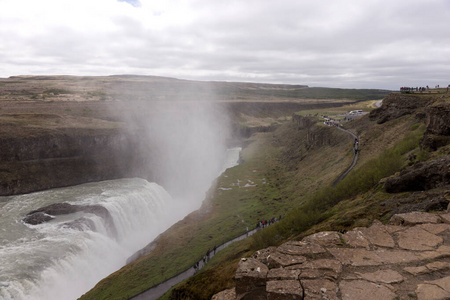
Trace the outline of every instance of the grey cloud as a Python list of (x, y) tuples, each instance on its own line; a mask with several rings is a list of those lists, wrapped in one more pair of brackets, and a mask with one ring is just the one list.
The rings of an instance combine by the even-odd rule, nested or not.
[[(332, 86), (392, 88), (418, 80), (439, 80), (443, 85), (449, 78), (447, 58), (450, 48), (450, 28), (445, 25), (450, 16), (450, 6), (446, 0), (433, 0), (426, 3), (417, 0), (407, 1), (293, 1), (289, 0), (271, 1), (198, 1), (190, 1), (192, 19), (181, 24), (169, 24), (162, 28), (154, 28), (133, 15), (116, 15), (110, 19), (113, 26), (109, 31), (82, 32), (70, 27), (49, 28), (32, 39), (12, 36), (0, 29), (0, 36), (12, 50), (5, 51), (0, 45), (0, 59), (10, 62), (11, 70), (25, 61), (35, 61), (33, 70), (50, 70), (46, 64), (61, 64), (60, 70), (70, 69), (80, 73), (90, 69), (91, 75), (102, 73), (111, 74), (119, 70), (129, 73), (169, 76), (183, 75), (185, 79), (230, 80), (254, 79), (268, 81)], [(163, 18), (171, 12), (154, 12), (145, 18)], [(12, 58), (13, 48), (21, 48), (22, 58)], [(16, 75), (4, 73), (0, 76)]]

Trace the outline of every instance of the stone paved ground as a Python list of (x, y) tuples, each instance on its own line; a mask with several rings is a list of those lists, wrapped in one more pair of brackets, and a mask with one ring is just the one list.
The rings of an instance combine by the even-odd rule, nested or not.
[(376, 220), (369, 228), (356, 228), (343, 234), (336, 232), (321, 232), (306, 237), (301, 241), (290, 241), (278, 247), (271, 247), (258, 251), (250, 258), (243, 258), (239, 263), (235, 278), (237, 288), (224, 291), (213, 296), (212, 300), (249, 299), (253, 300), (264, 299), (276, 300), (281, 299), (342, 299), (349, 300), (412, 299), (427, 300), (450, 299), (450, 213), (437, 215), (423, 212), (411, 213), (394, 215), (386, 226)]

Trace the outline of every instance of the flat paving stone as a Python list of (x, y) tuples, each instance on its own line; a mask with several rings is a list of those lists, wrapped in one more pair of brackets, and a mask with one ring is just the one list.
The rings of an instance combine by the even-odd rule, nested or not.
[(441, 223), (442, 219), (438, 216), (434, 214), (423, 212), (409, 212), (411, 213), (398, 214), (394, 214), (396, 215), (392, 216), (389, 222), (392, 225), (398, 225), (409, 226), (418, 224), (429, 223)]
[(379, 270), (372, 273), (357, 273), (357, 274), (361, 279), (365, 279), (365, 280), (377, 283), (385, 283), (389, 284), (394, 283), (399, 283), (403, 281), (404, 281), (404, 277), (399, 273), (393, 270), (388, 269), (386, 270)]
[(338, 260), (330, 259), (317, 259), (319, 260), (315, 260), (304, 263), (301, 267), (301, 269), (315, 269), (326, 270), (330, 270), (338, 274), (342, 272), (342, 264)]
[(385, 285), (377, 284), (363, 280), (353, 280), (351, 281), (341, 281), (339, 285), (342, 300), (349, 300), (362, 299), (367, 300), (394, 299), (397, 295), (389, 288)]
[(405, 249), (419, 251), (431, 250), (435, 249), (438, 245), (443, 243), (443, 238), (435, 235), (416, 226), (407, 229), (407, 230), (397, 233), (398, 239), (398, 244), (400, 248)]
[(325, 232), (320, 232), (306, 237), (301, 241), (317, 244), (326, 247), (331, 247), (339, 245), (342, 243), (339, 235), (337, 232), (329, 231), (323, 231)]
[(281, 245), (277, 250), (278, 252), (291, 255), (297, 255), (318, 254), (325, 253), (326, 251), (323, 247), (318, 244), (314, 243), (307, 242), (301, 241), (291, 241)]
[(438, 224), (421, 224), (416, 226), (418, 227), (429, 232), (433, 234), (439, 234), (447, 230), (450, 230), (450, 224), (442, 223)]
[(266, 290), (267, 294), (267, 300), (283, 300), (287, 299), (302, 300), (303, 290), (298, 280), (273, 280), (267, 282)]
[(378, 221), (379, 222), (375, 222), (368, 228), (362, 228), (361, 230), (363, 234), (372, 245), (391, 248), (395, 247), (395, 242), (390, 233), (386, 230), (384, 225), (383, 225)]
[(438, 262), (433, 262), (423, 266), (413, 267), (405, 267), (404, 270), (409, 273), (415, 275), (429, 274), (429, 273), (445, 271), (450, 270), (450, 263), (448, 262), (436, 261)]
[(427, 255), (420, 255), (423, 254), (405, 250), (374, 250), (372, 251), (358, 248), (354, 249), (346, 248), (331, 248), (327, 250), (338, 260), (344, 265), (361, 266), (373, 266), (386, 264), (405, 263), (423, 260), (438, 254), (436, 251)]
[(305, 291), (305, 299), (318, 299), (337, 300), (339, 299), (337, 295), (338, 288), (336, 283), (332, 281), (325, 279), (316, 279), (314, 280), (301, 280), (303, 287)]
[(430, 273), (430, 270), (425, 266), (421, 266), (417, 267), (405, 267), (404, 270), (405, 271), (415, 276)]
[(278, 252), (273, 252), (268, 258), (268, 263), (271, 268), (285, 267), (304, 263), (307, 259), (303, 256), (295, 255), (290, 255)]
[(438, 286), (433, 284), (419, 284), (415, 292), (416, 292), (417, 298), (419, 300), (446, 300), (450, 299), (450, 293)]
[(448, 292), (450, 292), (450, 276), (446, 277), (432, 281), (427, 281), (426, 283), (434, 284), (437, 285)]
[(300, 276), (301, 270), (299, 269), (295, 269), (277, 268), (273, 268), (275, 269), (270, 269), (267, 275), (267, 280), (298, 280), (299, 274)]
[(355, 248), (368, 248), (370, 244), (370, 243), (363, 233), (360, 229), (361, 228), (356, 228), (356, 229), (346, 232), (343, 236), (345, 243)]

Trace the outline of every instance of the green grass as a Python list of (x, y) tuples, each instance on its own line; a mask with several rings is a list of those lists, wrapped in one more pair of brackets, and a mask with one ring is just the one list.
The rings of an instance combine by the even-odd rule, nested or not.
[(370, 89), (350, 89), (328, 88), (316, 87), (306, 88), (302, 87), (298, 88), (291, 87), (287, 89), (245, 89), (243, 88), (233, 91), (229, 89), (218, 89), (217, 93), (227, 96), (235, 94), (244, 98), (248, 95), (249, 96), (273, 97), (299, 99), (344, 99), (360, 101), (368, 100), (381, 99), (391, 91)]
[(282, 241), (291, 236), (302, 232), (330, 217), (330, 215), (327, 211), (343, 200), (352, 198), (365, 193), (377, 186), (380, 180), (386, 177), (390, 176), (399, 171), (406, 166), (407, 160), (404, 156), (409, 152), (419, 148), (419, 142), (423, 135), (424, 130), (423, 126), (415, 128), (416, 130), (405, 135), (404, 139), (393, 147), (384, 151), (377, 158), (370, 160), (359, 168), (353, 171), (335, 187), (330, 186), (323, 188), (313, 195), (302, 205), (290, 211), (286, 218), (279, 223), (256, 235), (254, 239), (256, 248), (262, 248), (273, 245), (277, 245)]

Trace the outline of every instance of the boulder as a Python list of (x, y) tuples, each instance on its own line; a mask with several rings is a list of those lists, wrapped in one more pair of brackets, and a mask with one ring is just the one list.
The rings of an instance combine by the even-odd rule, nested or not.
[[(111, 215), (109, 211), (105, 207), (98, 205), (75, 205), (68, 203), (56, 203), (38, 209), (30, 212), (23, 219), (24, 222), (28, 224), (34, 225), (49, 221), (49, 220), (54, 219), (54, 216), (72, 214), (72, 213), (81, 212), (94, 214), (102, 218), (105, 223), (105, 226), (109, 232), (113, 236), (117, 236), (117, 231)], [(96, 228), (92, 221), (88, 222), (86, 218), (81, 218), (80, 220), (67, 223), (64, 225), (71, 227), (81, 230), (85, 228), (82, 224), (86, 224), (88, 228)]]
[(23, 218), (23, 222), (24, 222), (31, 225), (37, 225), (42, 223), (47, 222), (53, 219), (54, 219), (54, 217), (43, 212), (35, 212), (29, 214)]

